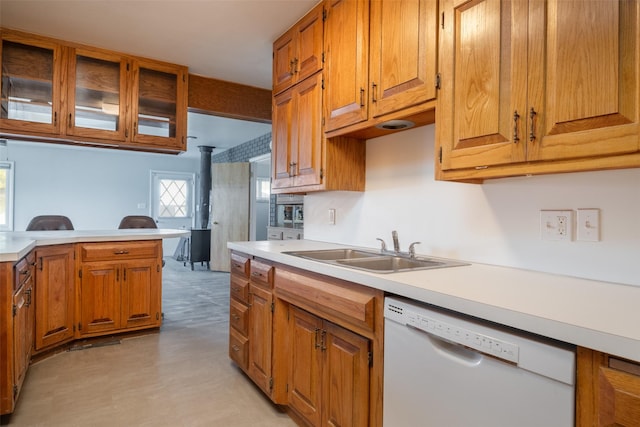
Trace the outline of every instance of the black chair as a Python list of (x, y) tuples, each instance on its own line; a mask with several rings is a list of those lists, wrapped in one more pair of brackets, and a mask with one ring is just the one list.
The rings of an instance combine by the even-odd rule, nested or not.
[(27, 226), (26, 231), (58, 230), (74, 230), (72, 223), (68, 217), (60, 215), (43, 215), (34, 217)]
[[(121, 229), (157, 229), (157, 225), (155, 221), (151, 217), (145, 216), (139, 216), (133, 215), (131, 216), (125, 216), (121, 221), (118, 228)], [(165, 265), (165, 261), (163, 258), (162, 263), (163, 268)]]
[(157, 228), (157, 224), (151, 217), (145, 216), (138, 216), (134, 215), (132, 216), (125, 216), (121, 221), (118, 228), (121, 229), (149, 228)]

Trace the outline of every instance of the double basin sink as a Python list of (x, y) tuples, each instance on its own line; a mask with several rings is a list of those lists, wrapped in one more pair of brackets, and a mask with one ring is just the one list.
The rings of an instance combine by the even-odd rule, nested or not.
[(392, 253), (382, 253), (378, 252), (347, 248), (347, 249), (312, 250), (283, 252), (283, 253), (311, 260), (377, 273), (388, 273), (441, 268), (468, 265), (462, 262), (433, 258), (413, 257)]

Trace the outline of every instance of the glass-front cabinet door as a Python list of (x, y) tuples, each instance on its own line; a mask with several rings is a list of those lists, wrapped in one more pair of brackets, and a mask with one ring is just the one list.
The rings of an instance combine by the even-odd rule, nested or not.
[(168, 146), (182, 150), (186, 149), (187, 77), (188, 73), (186, 67), (177, 66), (153, 62), (135, 61), (132, 97), (133, 142), (143, 144)]
[(60, 134), (61, 82), (62, 71), (61, 63), (62, 47), (58, 44), (49, 40), (3, 29), (1, 35), (1, 66), (0, 99), (0, 126), (5, 129), (45, 134)]
[(69, 59), (68, 112), (66, 118), (66, 134), (92, 138), (108, 139), (115, 141), (124, 141), (128, 135), (126, 119), (127, 69), (128, 61), (125, 57), (108, 52), (80, 49), (71, 49)]

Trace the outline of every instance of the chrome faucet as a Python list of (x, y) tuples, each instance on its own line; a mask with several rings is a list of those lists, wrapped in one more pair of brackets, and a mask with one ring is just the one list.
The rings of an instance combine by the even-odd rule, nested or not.
[(393, 251), (387, 250), (385, 241), (381, 238), (377, 238), (375, 239), (381, 242), (381, 247), (380, 251), (382, 254), (386, 254), (390, 253), (401, 256), (403, 255), (407, 255), (411, 258), (415, 258), (415, 245), (422, 243), (420, 242), (412, 242), (409, 247), (408, 252), (404, 252), (400, 251), (400, 247), (398, 239), (398, 234), (396, 230), (392, 230), (393, 247)]
[(400, 252), (398, 237), (398, 234), (396, 230), (393, 230), (392, 233), (393, 244), (394, 250), (396, 253)]

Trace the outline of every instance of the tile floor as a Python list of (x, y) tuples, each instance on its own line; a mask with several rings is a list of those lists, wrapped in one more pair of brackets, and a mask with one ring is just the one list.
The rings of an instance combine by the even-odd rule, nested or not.
[(159, 333), (120, 340), (119, 344), (97, 346), (75, 351), (63, 352), (30, 366), (16, 410), (11, 417), (2, 420), (4, 424), (15, 426), (113, 427), (118, 426), (295, 426), (294, 422), (272, 404), (228, 358), (228, 274), (208, 271), (197, 265), (194, 272), (180, 262), (167, 258), (163, 274), (163, 309), (165, 320)]

